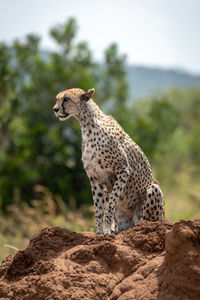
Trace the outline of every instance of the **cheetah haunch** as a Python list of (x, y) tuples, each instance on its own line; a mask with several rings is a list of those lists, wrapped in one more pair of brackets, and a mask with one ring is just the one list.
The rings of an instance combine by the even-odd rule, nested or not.
[(137, 223), (142, 220), (150, 220), (154, 221), (163, 219), (163, 209), (164, 203), (162, 193), (158, 184), (154, 181), (151, 168), (148, 160), (140, 148), (124, 131), (114, 118), (104, 114), (91, 98), (94, 93), (95, 89), (90, 89), (86, 92), (78, 88), (62, 91), (57, 95), (54, 110), (56, 116), (62, 121), (74, 116), (80, 123), (82, 134), (82, 158), (85, 169), (90, 180), (93, 195), (96, 224), (96, 233), (102, 233), (107, 234), (113, 231), (116, 233), (134, 226)]

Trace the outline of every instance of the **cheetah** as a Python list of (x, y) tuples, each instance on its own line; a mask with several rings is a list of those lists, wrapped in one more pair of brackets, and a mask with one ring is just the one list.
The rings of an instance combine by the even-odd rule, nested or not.
[(56, 98), (56, 103), (53, 109), (56, 116), (62, 121), (66, 120), (71, 117), (77, 119), (80, 124), (82, 135), (82, 159), (85, 170), (89, 178), (91, 186), (94, 204), (94, 209), (96, 225), (96, 234), (104, 234), (117, 233), (132, 227), (140, 221), (145, 220), (154, 221), (163, 220), (164, 214), (164, 204), (163, 195), (158, 182), (154, 180), (151, 167), (147, 158), (141, 149), (129, 136), (112, 116), (104, 114), (92, 98), (95, 91), (93, 88), (86, 91), (77, 88), (61, 91)]

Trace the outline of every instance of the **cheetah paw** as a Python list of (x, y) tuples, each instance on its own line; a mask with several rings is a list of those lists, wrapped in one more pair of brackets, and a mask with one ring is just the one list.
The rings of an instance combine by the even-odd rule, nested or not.
[(95, 234), (100, 235), (98, 234), (103, 234), (104, 233), (103, 230), (97, 230)]
[(112, 232), (111, 233), (111, 228), (107, 227), (106, 229), (104, 226), (103, 230), (103, 234), (111, 234)]

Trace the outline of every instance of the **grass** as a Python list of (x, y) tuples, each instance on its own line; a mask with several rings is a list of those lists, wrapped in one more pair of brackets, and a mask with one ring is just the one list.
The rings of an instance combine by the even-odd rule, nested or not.
[(76, 232), (91, 231), (95, 231), (95, 224), (93, 214), (93, 207), (83, 207), (78, 211), (70, 211), (64, 202), (58, 198), (56, 200), (50, 192), (42, 186), (38, 186), (38, 187), (44, 196), (42, 200), (33, 200), (30, 206), (25, 203), (21, 203), (18, 205), (13, 205), (9, 207), (9, 211), (7, 215), (0, 215), (0, 262), (7, 256), (19, 249), (23, 249), (27, 246), (32, 235), (42, 228), (49, 226), (60, 226)]
[(193, 220), (200, 217), (200, 191), (199, 178), (194, 178), (189, 171), (185, 172), (181, 172), (174, 177), (174, 181), (172, 185), (164, 186), (165, 204), (165, 209), (167, 218), (170, 222), (174, 222), (181, 219), (189, 219)]
[[(9, 213), (6, 215), (0, 215), (0, 262), (7, 256), (18, 249), (22, 249), (26, 247), (32, 235), (42, 228), (48, 226), (60, 226), (76, 232), (91, 231), (95, 231), (95, 226), (93, 210), (93, 206), (83, 206), (77, 211), (70, 211), (64, 202), (58, 197), (53, 196), (47, 189), (42, 186), (38, 186), (37, 188), (39, 192), (43, 194), (42, 200), (33, 200), (30, 206), (25, 203), (21, 203), (17, 205), (13, 205), (9, 207)], [(165, 198), (165, 213), (167, 218), (170, 222), (174, 222), (180, 219), (192, 219), (199, 218), (200, 214), (200, 187), (198, 178), (194, 179), (195, 178), (191, 172), (184, 172), (182, 171), (170, 177), (170, 180), (166, 181), (161, 181), (161, 185)]]

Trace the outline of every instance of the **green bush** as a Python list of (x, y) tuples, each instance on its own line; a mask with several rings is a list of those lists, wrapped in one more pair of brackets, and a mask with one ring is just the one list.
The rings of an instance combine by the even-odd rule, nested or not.
[(54, 118), (52, 108), (55, 103), (56, 94), (61, 90), (76, 87), (84, 89), (95, 87), (99, 105), (115, 98), (125, 103), (128, 89), (125, 79), (125, 57), (118, 54), (118, 47), (114, 44), (108, 47), (105, 52), (104, 65), (95, 63), (88, 45), (84, 42), (76, 43), (75, 39), (77, 31), (77, 25), (75, 19), (71, 19), (65, 24), (51, 29), (50, 33), (57, 46), (58, 50), (53, 52), (45, 53), (41, 50), (39, 36), (29, 35), (23, 41), (15, 40), (11, 46), (0, 44), (0, 84), (2, 88), (0, 96), (0, 137), (1, 141), (0, 156), (0, 210), (5, 211), (8, 205), (24, 201), (31, 204), (31, 199), (40, 198), (34, 187), (39, 184), (45, 186), (54, 194), (59, 194), (72, 209), (82, 204), (91, 202), (91, 198), (88, 180), (83, 170), (81, 159), (81, 139), (79, 125), (72, 119), (65, 125)]

